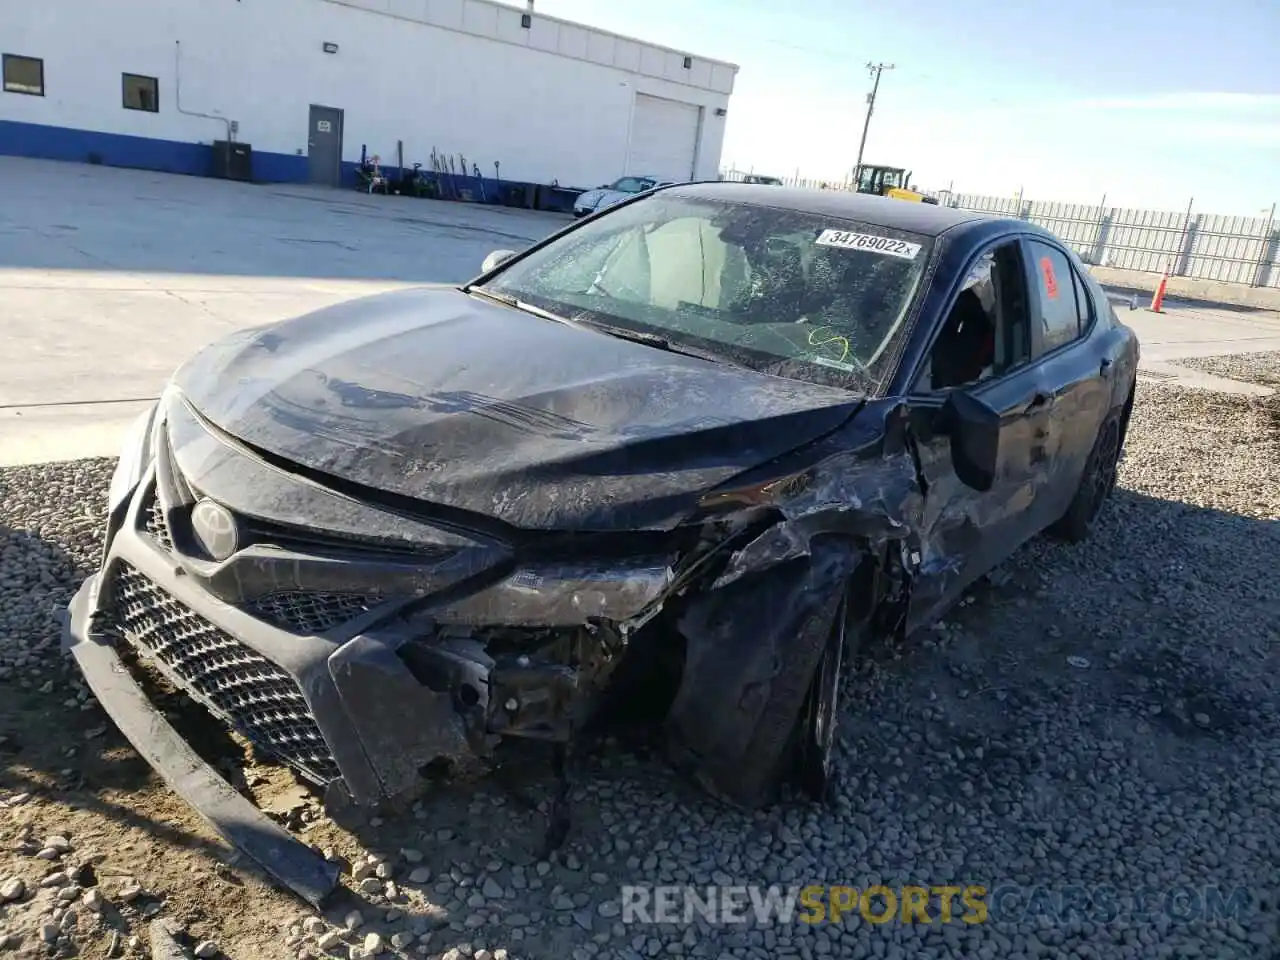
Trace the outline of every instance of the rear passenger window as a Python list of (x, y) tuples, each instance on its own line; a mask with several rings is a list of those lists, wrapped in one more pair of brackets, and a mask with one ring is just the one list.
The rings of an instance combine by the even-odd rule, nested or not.
[(1036, 241), (1029, 241), (1035, 277), (1038, 284), (1041, 338), (1041, 352), (1047, 352), (1077, 338), (1088, 323), (1089, 307), (1080, 281), (1067, 258), (1060, 250)]
[(1073, 268), (1072, 273), (1075, 288), (1080, 332), (1087, 330), (1092, 320), (1093, 313), (1089, 291), (1078, 271)]

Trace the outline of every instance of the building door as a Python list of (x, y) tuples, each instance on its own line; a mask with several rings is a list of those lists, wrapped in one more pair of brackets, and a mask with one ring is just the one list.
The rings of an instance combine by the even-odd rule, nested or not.
[(636, 94), (625, 173), (665, 180), (685, 181), (692, 178), (697, 157), (697, 147), (701, 122), (701, 108), (695, 105), (640, 94)]
[(311, 105), (310, 110), (308, 146), (310, 182), (336, 187), (340, 185), (342, 146), (343, 110), (323, 106)]

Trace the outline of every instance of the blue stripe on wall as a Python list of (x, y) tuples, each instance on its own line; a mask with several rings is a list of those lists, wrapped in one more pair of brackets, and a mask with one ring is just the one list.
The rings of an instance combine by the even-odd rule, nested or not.
[[(99, 163), (105, 165), (201, 176), (212, 176), (213, 152), (209, 145), (107, 133), (46, 125), (0, 120), (0, 154), (77, 162)], [(306, 182), (309, 178), (308, 158), (304, 156), (255, 151), (252, 157), (252, 178), (259, 182)]]
[[(198, 176), (213, 176), (213, 151), (210, 145), (106, 133), (64, 127), (0, 120), (0, 155), (89, 163)], [(568, 213), (580, 191), (512, 181), (500, 181), (459, 174), (440, 174), (424, 170), (423, 177), (439, 185), (439, 197)], [(309, 159), (305, 156), (253, 150), (251, 178), (257, 183), (301, 183), (309, 181)], [(340, 169), (341, 186), (354, 187), (359, 181), (359, 162), (342, 161)], [(393, 178), (399, 176), (399, 168), (383, 165), (383, 174)]]

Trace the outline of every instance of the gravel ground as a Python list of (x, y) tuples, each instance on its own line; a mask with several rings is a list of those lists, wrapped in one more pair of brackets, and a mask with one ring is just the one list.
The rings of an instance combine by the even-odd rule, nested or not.
[[(1267, 559), (1280, 555), (1280, 397), (1258, 400), (1142, 384), (1117, 492), (1091, 542), (1077, 548), (1036, 540), (982, 584), (941, 624), (898, 647), (879, 645), (847, 680), (850, 709), (841, 727), (839, 796), (831, 809), (795, 803), (755, 815), (731, 813), (675, 779), (662, 764), (607, 746), (576, 789), (571, 839), (551, 863), (535, 859), (543, 822), (493, 779), (441, 785), (415, 809), (351, 834), (330, 823), (284, 771), (256, 762), (181, 710), (175, 722), (197, 732), (200, 747), (310, 842), (348, 863), (345, 894), (321, 917), (242, 871), (188, 810), (160, 787), (79, 685), (58, 653), (52, 612), (95, 561), (109, 461), (81, 461), (0, 472), (0, 898), (0, 943), (18, 956), (142, 956), (153, 916), (200, 953), (238, 958), (398, 955), (456, 958), (711, 957), (1276, 957), (1280, 936), (1280, 698), (1276, 690), (1280, 587)], [(619, 917), (621, 884), (871, 884), (999, 887), (988, 923), (872, 924), (852, 916), (839, 925), (627, 925)], [(522, 786), (535, 802), (548, 796), (550, 779), (532, 772)], [(1274, 375), (1271, 368), (1233, 367), (1239, 379)], [(1210, 918), (1205, 889), (1217, 890), (1226, 906)], [(1099, 915), (1103, 886), (1121, 913)], [(1061, 912), (1063, 897), (1087, 909)]]
[(1203, 371), (1218, 376), (1280, 388), (1280, 352), (1225, 355), (1209, 357), (1184, 359), (1176, 361), (1176, 365)]

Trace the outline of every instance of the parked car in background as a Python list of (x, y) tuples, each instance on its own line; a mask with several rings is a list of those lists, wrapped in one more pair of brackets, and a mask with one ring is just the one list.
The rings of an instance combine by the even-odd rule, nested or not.
[(655, 176), (633, 176), (624, 176), (610, 184), (585, 192), (576, 199), (574, 205), (574, 216), (581, 217), (613, 205), (635, 195), (664, 186), (670, 186), (673, 181), (659, 179)]
[(749, 184), (765, 185), (780, 186), (784, 185), (782, 179), (777, 177), (764, 175), (748, 174), (743, 177), (741, 182)]

